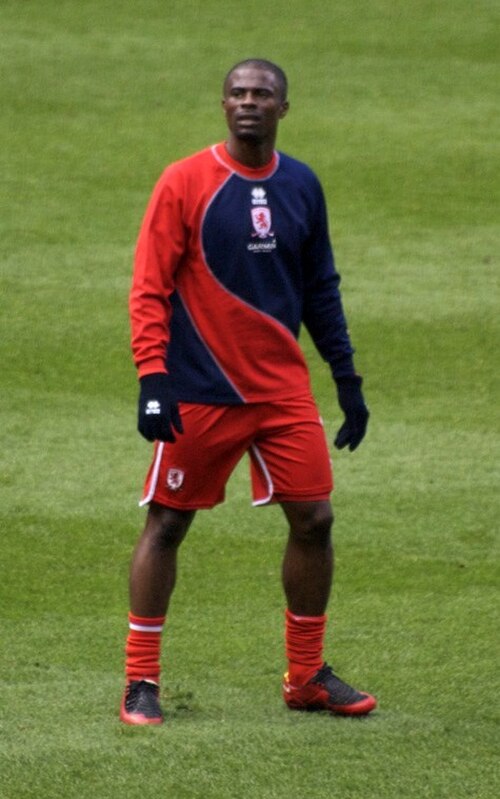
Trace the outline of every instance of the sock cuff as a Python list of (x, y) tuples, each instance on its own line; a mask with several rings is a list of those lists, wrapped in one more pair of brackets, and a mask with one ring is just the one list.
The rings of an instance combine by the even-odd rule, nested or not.
[(287, 608), (285, 612), (286, 620), (289, 622), (301, 624), (321, 624), (326, 623), (327, 619), (327, 615), (325, 614), (318, 616), (304, 616), (291, 613)]
[(165, 622), (166, 616), (154, 617), (141, 617), (129, 612), (128, 617), (130, 630), (141, 632), (148, 632), (155, 633), (162, 632), (163, 626)]

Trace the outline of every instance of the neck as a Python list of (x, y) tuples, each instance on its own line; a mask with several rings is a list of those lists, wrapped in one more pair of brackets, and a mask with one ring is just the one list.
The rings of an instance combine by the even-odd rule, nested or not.
[(263, 167), (270, 163), (273, 157), (274, 151), (274, 141), (270, 142), (269, 141), (259, 142), (248, 140), (243, 140), (230, 136), (226, 145), (227, 151), (232, 158), (245, 166), (252, 168), (258, 168)]

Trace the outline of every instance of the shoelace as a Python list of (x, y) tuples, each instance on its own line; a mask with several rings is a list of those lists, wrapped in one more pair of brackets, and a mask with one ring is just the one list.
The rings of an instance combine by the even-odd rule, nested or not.
[(158, 687), (157, 685), (145, 680), (130, 682), (128, 694), (130, 696), (134, 696), (142, 690), (145, 690), (152, 693), (157, 694)]
[(361, 694), (343, 681), (335, 674), (329, 665), (324, 664), (315, 677), (313, 682), (321, 683), (325, 686), (333, 700), (339, 704), (348, 704), (354, 700), (362, 698)]
[(134, 704), (137, 708), (146, 709), (155, 708), (157, 704), (159, 690), (157, 685), (142, 679), (141, 681), (133, 682), (129, 685), (127, 695), (125, 700), (127, 709), (133, 708)]

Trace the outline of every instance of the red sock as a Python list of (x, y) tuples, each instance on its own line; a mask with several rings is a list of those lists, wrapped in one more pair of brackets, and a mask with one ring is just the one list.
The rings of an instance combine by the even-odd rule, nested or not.
[(160, 657), (161, 637), (165, 616), (150, 618), (138, 617), (129, 612), (129, 632), (125, 646), (126, 660), (125, 670), (127, 683), (137, 680), (147, 680), (159, 683), (160, 671)]
[(285, 616), (285, 634), (286, 654), (288, 661), (288, 681), (297, 687), (307, 683), (323, 665), (323, 642), (327, 619), (326, 615), (313, 617), (293, 615), (287, 608)]

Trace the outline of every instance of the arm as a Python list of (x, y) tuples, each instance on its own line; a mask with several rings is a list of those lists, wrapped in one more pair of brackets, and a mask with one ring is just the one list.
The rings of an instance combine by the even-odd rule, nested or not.
[(310, 334), (313, 341), (320, 354), (329, 365), (334, 378), (355, 375), (353, 357), (354, 350), (351, 344), (344, 313), (340, 291), (340, 276), (336, 270), (329, 235), (326, 208), (321, 185), (316, 181), (314, 196), (314, 203), (311, 210), (311, 228), (303, 255), (304, 271), (304, 296), (303, 321)]
[(147, 440), (175, 441), (174, 429), (181, 434), (182, 427), (176, 401), (173, 397), (166, 364), (171, 312), (170, 297), (175, 288), (175, 273), (184, 248), (184, 234), (179, 196), (167, 170), (156, 186), (147, 208), (138, 239), (135, 256), (134, 271), (129, 303), (132, 339), (132, 350), (140, 381), (138, 429)]
[(334, 441), (336, 447), (340, 449), (348, 445), (351, 452), (357, 447), (365, 435), (369, 414), (361, 390), (362, 378), (356, 374), (353, 359), (354, 350), (350, 340), (340, 294), (340, 276), (335, 268), (334, 259), (329, 237), (326, 209), (322, 191), (318, 183), (317, 203), (314, 215), (314, 224), (305, 254), (304, 297), (303, 321), (321, 355), (329, 364), (336, 385), (339, 404), (346, 418)]
[(155, 188), (147, 207), (138, 238), (135, 255), (133, 278), (129, 301), (133, 357), (140, 377), (153, 373), (167, 372), (166, 364), (171, 308), (169, 299), (175, 288), (175, 274), (185, 246), (185, 236), (182, 220), (182, 204), (176, 182), (169, 177), (167, 169)]

